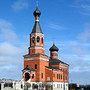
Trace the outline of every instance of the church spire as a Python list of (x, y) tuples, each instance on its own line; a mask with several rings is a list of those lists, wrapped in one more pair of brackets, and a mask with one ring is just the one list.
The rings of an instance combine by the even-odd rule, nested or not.
[(41, 13), (38, 7), (37, 6), (33, 14), (35, 18), (35, 22), (34, 26), (32, 30), (32, 33), (42, 33), (41, 27), (39, 22), (39, 18), (41, 14)]

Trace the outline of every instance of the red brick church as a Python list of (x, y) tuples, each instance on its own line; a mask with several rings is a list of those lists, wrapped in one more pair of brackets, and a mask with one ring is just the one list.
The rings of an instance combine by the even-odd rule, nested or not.
[[(30, 35), (30, 47), (28, 49), (28, 55), (27, 53), (24, 57), (24, 62), (23, 77), (24, 83), (30, 83), (30, 84), (34, 90), (34, 88), (37, 88), (37, 90), (68, 90), (68, 67), (69, 65), (58, 58), (58, 54), (59, 50), (57, 46), (54, 44), (50, 47), (49, 52), (50, 50), (50, 56), (49, 56), (45, 54), (44, 43), (44, 34), (40, 26), (39, 18), (41, 14), (40, 10), (37, 8), (39, 7), (37, 7), (33, 14), (35, 18), (35, 21), (34, 26)], [(43, 87), (45, 89), (39, 89)]]

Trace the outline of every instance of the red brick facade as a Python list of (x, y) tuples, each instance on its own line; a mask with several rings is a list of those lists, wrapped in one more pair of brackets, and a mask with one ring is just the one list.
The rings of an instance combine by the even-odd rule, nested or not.
[[(24, 64), (23, 77), (26, 82), (27, 80), (31, 79), (31, 82), (64, 82), (68, 83), (68, 64), (67, 64), (62, 61), (58, 59), (58, 50), (56, 46), (55, 47), (55, 43), (50, 50), (50, 56), (45, 55), (44, 44), (44, 34), (40, 31), (41, 29), (39, 25), (39, 20), (37, 20), (39, 17), (38, 13), (37, 12), (33, 14), (37, 15), (35, 17), (35, 21), (36, 19), (35, 23), (32, 33), (30, 35), (30, 45), (29, 49), (28, 54), (24, 56)], [(27, 75), (28, 71), (30, 71), (30, 72), (28, 77), (28, 73)], [(36, 18), (37, 16), (38, 18)]]

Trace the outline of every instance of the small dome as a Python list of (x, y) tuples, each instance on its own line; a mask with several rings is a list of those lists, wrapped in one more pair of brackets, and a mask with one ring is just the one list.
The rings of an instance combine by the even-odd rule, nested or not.
[(55, 45), (54, 43), (53, 46), (48, 50), (53, 51), (58, 51), (59, 50)]
[(37, 7), (33, 14), (35, 17), (38, 16), (42, 15), (41, 14), (40, 10), (37, 8), (39, 7)]

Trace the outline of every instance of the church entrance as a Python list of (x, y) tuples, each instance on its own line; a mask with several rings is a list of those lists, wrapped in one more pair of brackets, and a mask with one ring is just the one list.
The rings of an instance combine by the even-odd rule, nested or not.
[(25, 73), (25, 81), (28, 81), (30, 78), (30, 74), (29, 73)]

